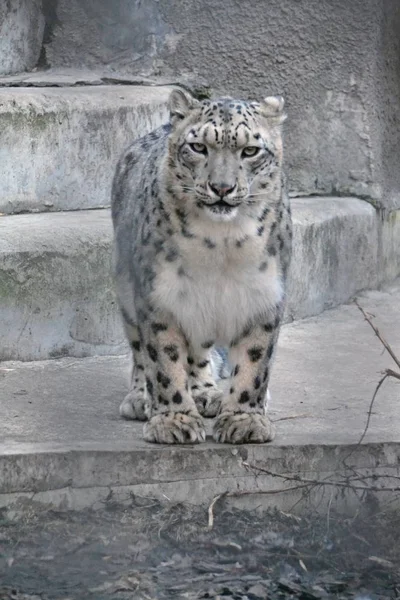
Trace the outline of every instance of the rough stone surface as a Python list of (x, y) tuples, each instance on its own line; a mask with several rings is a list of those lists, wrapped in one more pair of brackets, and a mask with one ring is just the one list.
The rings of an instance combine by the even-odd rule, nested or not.
[(41, 0), (3, 0), (0, 4), (0, 75), (30, 70), (36, 66), (41, 52), (45, 22), (44, 16), (41, 9), (42, 5)]
[(26, 360), (70, 355), (77, 356), (121, 353), (123, 338), (115, 303), (114, 285), (111, 276), (111, 222), (109, 211), (83, 211), (79, 212), (8, 216), (0, 217), (0, 311), (2, 325), (0, 329), (0, 360), (11, 358)]
[(168, 38), (174, 34), (173, 26), (164, 18), (156, 1), (132, 2), (128, 0), (123, 0), (116, 3), (112, 0), (98, 0), (95, 4), (89, 0), (47, 0), (47, 20), (50, 36), (45, 44), (47, 65), (51, 66), (55, 65), (64, 67), (82, 65), (92, 68), (103, 66), (135, 72), (139, 64), (142, 71), (152, 70), (158, 53)]
[(395, 600), (396, 583), (399, 579), (400, 549), (398, 542), (400, 515), (393, 507), (385, 506), (386, 494), (379, 494), (381, 502), (370, 503), (360, 500), (354, 511), (346, 515), (338, 513), (331, 489), (326, 494), (332, 502), (317, 515), (318, 502), (309, 500), (316, 493), (304, 494), (301, 503), (293, 502), (289, 511), (261, 511), (267, 495), (257, 497), (257, 510), (245, 510), (232, 507), (229, 498), (220, 498), (213, 507), (214, 521), (212, 527), (207, 527), (207, 507), (132, 496), (126, 505), (117, 504), (111, 495), (99, 510), (62, 511), (28, 502), (1, 511), (0, 596), (2, 600), (309, 600)]
[[(377, 119), (371, 132), (374, 138), (380, 139), (382, 172), (383, 205), (390, 208), (400, 208), (400, 169), (398, 168), (400, 152), (400, 139), (398, 134), (400, 118), (400, 3), (396, 0), (385, 0), (382, 4), (381, 32), (377, 49), (377, 58), (376, 73), (378, 78), (377, 83), (374, 87)], [(376, 166), (379, 168), (379, 158)], [(396, 259), (399, 260), (399, 253)]]
[(61, 68), (41, 70), (10, 75), (0, 77), (0, 87), (27, 87), (36, 88), (96, 86), (101, 85), (144, 85), (152, 86), (172, 84), (171, 79), (163, 80), (160, 78), (150, 78), (142, 76), (121, 76), (111, 73), (105, 68), (88, 69), (79, 68)]
[(335, 198), (325, 199), (317, 197), (310, 198), (292, 199), (292, 207), (294, 223), (293, 251), (286, 314), (287, 320), (294, 320), (317, 314), (326, 309), (345, 302), (359, 290), (377, 287), (378, 232), (376, 210), (367, 202), (351, 198)]
[[(277, 437), (271, 444), (237, 447), (214, 444), (210, 439), (200, 446), (170, 447), (146, 444), (142, 439), (140, 423), (120, 420), (117, 406), (127, 389), (129, 361), (126, 357), (100, 357), (76, 361), (69, 359), (31, 363), (4, 362), (0, 368), (0, 394), (2, 401), (2, 419), (0, 425), (0, 501), (4, 506), (22, 496), (64, 507), (79, 508), (103, 501), (113, 493), (113, 499), (129, 500), (131, 493), (194, 503), (207, 502), (216, 494), (231, 490), (279, 490), (283, 484), (282, 480), (266, 474), (255, 474), (247, 465), (263, 465), (272, 472), (293, 474), (320, 479), (351, 465), (366, 476), (380, 474), (382, 486), (399, 476), (400, 446), (400, 431), (398, 419), (398, 386), (394, 380), (386, 381), (375, 402), (368, 430), (362, 444), (357, 445), (365, 427), (370, 402), (382, 369), (394, 366), (356, 307), (352, 304), (325, 312), (322, 316), (283, 326), (271, 386), (272, 400), (269, 412), (277, 427)], [(381, 292), (369, 292), (360, 296), (360, 302), (367, 311), (376, 314), (376, 323), (396, 352), (400, 351), (400, 282)], [(266, 505), (288, 506), (278, 493), (262, 499)], [(293, 504), (294, 496), (292, 492), (288, 500)]]
[(287, 100), (289, 119), (287, 125), (287, 152), (291, 190), (297, 194), (348, 195), (367, 197), (384, 206), (400, 207), (400, 173), (397, 167), (400, 145), (397, 126), (400, 116), (400, 5), (398, 0), (307, 0), (299, 3), (288, 0), (256, 0), (248, 4), (234, 0), (193, 2), (189, 0), (150, 0), (139, 5), (128, 0), (119, 0), (117, 8), (113, 0), (48, 0), (47, 4), (54, 8), (47, 21), (52, 34), (46, 45), (47, 63), (53, 67), (84, 65), (91, 68), (106, 67), (112, 72), (158, 76), (175, 76), (187, 81), (207, 80), (214, 92), (257, 98), (272, 93), (282, 93)]
[(379, 281), (389, 281), (400, 275), (400, 210), (395, 210), (386, 215), (380, 224), (380, 230), (381, 246), (379, 251), (380, 261), (378, 272)]
[[(38, 360), (50, 357), (116, 354), (126, 351), (125, 341), (115, 300), (111, 269), (112, 226), (109, 210), (98, 210), (34, 215), (17, 215), (0, 217), (0, 309), (4, 325), (0, 329), (0, 360)], [(324, 200), (303, 198), (293, 200), (294, 238), (294, 250), (287, 316), (287, 321), (317, 314), (326, 308), (345, 302), (360, 289), (375, 287), (377, 280), (377, 239), (375, 210), (367, 203), (353, 198)]]
[(116, 163), (122, 151), (131, 141), (163, 123), (167, 119), (166, 104), (170, 89), (163, 87), (158, 88), (134, 86), (95, 86), (87, 87), (33, 89), (29, 88), (0, 89), (0, 120), (2, 131), (0, 154), (0, 212), (9, 213), (27, 211), (69, 210), (109, 206), (111, 183)]

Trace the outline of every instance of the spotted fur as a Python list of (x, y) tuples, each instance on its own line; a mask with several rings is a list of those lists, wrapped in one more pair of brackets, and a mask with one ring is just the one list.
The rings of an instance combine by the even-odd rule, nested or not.
[[(117, 166), (112, 193), (112, 214), (115, 233), (115, 269), (118, 297), (125, 329), (132, 349), (134, 364), (130, 391), (119, 410), (124, 417), (145, 420), (144, 436), (147, 441), (163, 443), (201, 442), (206, 438), (202, 416), (216, 416), (213, 435), (217, 441), (230, 443), (265, 442), (273, 438), (272, 426), (266, 414), (266, 396), (272, 360), (284, 307), (286, 277), (290, 261), (292, 233), (289, 202), (284, 190), (282, 167), (283, 160), (281, 126), (284, 119), (282, 98), (269, 97), (260, 102), (246, 102), (227, 98), (198, 101), (185, 92), (176, 89), (170, 96), (170, 122), (137, 141), (124, 153)], [(211, 360), (214, 346), (227, 348), (232, 378), (223, 395), (214, 378), (216, 370)]]

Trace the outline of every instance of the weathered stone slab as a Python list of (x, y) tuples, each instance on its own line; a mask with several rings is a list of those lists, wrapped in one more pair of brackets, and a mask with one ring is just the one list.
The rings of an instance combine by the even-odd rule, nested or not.
[(293, 252), (286, 318), (291, 321), (318, 314), (324, 310), (345, 302), (361, 289), (374, 288), (377, 283), (378, 232), (376, 211), (371, 205), (364, 201), (352, 198), (326, 198), (313, 197), (293, 199), (292, 203), (294, 227)]
[(30, 70), (36, 66), (39, 58), (42, 46), (45, 21), (42, 11), (42, 0), (3, 0), (0, 4), (0, 75), (5, 75)]
[(1, 135), (0, 158), (0, 212), (13, 213), (32, 211), (73, 210), (109, 206), (111, 184), (116, 163), (124, 148), (136, 138), (159, 126), (167, 117), (166, 104), (169, 93), (168, 87), (114, 86), (87, 86), (67, 88), (0, 88), (0, 123)]
[[(0, 330), (0, 360), (37, 360), (60, 356), (80, 356), (118, 354), (127, 350), (115, 301), (114, 286), (111, 273), (112, 229), (109, 210), (17, 215), (0, 217), (0, 312), (2, 323)], [(377, 241), (375, 209), (365, 202), (355, 199), (334, 198), (321, 200), (304, 198), (293, 200), (294, 250), (286, 320), (298, 319), (317, 314), (326, 309), (346, 301), (359, 290), (377, 286)]]

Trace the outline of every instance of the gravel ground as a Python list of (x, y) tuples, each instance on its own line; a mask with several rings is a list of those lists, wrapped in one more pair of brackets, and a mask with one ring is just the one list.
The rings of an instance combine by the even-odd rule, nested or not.
[(109, 503), (102, 509), (77, 512), (52, 512), (30, 506), (18, 514), (0, 513), (0, 600), (184, 600), (211, 599), (230, 600), (286, 599), (311, 600), (322, 599), (385, 600), (400, 598), (400, 515), (392, 513), (389, 507), (375, 515), (358, 514), (348, 519), (338, 516), (332, 511), (322, 516), (313, 515), (299, 517), (277, 511), (273, 512), (247, 511), (232, 508), (222, 499), (214, 506), (214, 525), (209, 529), (207, 507), (201, 508), (184, 505), (162, 505), (155, 500), (134, 497), (129, 508)]

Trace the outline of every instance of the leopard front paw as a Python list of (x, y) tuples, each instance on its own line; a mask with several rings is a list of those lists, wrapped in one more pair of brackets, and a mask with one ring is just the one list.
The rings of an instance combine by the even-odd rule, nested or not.
[(214, 384), (208, 383), (210, 384), (195, 385), (191, 390), (193, 398), (199, 412), (203, 417), (212, 418), (216, 416), (219, 412), (223, 395), (222, 391)]
[(153, 443), (172, 444), (199, 443), (205, 441), (205, 430), (202, 418), (197, 412), (192, 411), (187, 413), (171, 412), (154, 415), (144, 426), (143, 432), (145, 440)]
[(223, 412), (218, 416), (214, 425), (214, 439), (218, 442), (235, 444), (254, 443), (263, 443), (272, 441), (275, 436), (274, 426), (268, 417), (257, 413), (243, 413)]
[(148, 406), (145, 394), (135, 391), (130, 391), (127, 395), (122, 402), (119, 409), (120, 414), (123, 418), (131, 420), (138, 420), (142, 421), (147, 420)]

